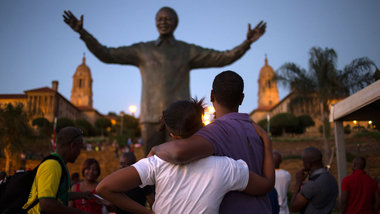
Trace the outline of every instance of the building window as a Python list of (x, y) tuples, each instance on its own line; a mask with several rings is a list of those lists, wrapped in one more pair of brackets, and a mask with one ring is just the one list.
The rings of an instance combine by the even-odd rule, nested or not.
[(79, 88), (82, 88), (82, 79), (79, 79)]
[(268, 80), (266, 85), (267, 85), (268, 88), (271, 88), (271, 82), (272, 81)]

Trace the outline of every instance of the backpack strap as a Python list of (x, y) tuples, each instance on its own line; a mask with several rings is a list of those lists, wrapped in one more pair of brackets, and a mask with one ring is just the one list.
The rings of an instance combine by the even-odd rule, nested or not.
[[(66, 168), (65, 165), (60, 158), (54, 155), (48, 155), (50, 156), (45, 157), (36, 168), (38, 168), (41, 164), (47, 160), (52, 159), (58, 161), (61, 167), (61, 171), (62, 171), (60, 180), (56, 196), (56, 200), (58, 197), (59, 187), (64, 181), (64, 180), (67, 176)], [(24, 210), (28, 211), (32, 208), (39, 203), (39, 199), (37, 197), (37, 199)]]

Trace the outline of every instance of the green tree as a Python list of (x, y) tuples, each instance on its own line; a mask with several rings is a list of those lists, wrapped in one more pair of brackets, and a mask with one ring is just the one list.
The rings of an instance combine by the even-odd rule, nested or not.
[(12, 165), (16, 166), (19, 155), (17, 155), (23, 148), (25, 143), (29, 141), (27, 138), (31, 136), (31, 130), (28, 124), (26, 116), (22, 109), (23, 105), (20, 104), (15, 106), (9, 104), (5, 106), (0, 106), (0, 149), (1, 147), (6, 160), (5, 167), (5, 171), (9, 173), (11, 169)]
[[(294, 63), (284, 63), (276, 73), (277, 80), (290, 88), (294, 92), (300, 96), (305, 95), (316, 94), (319, 100), (320, 108), (321, 121), (324, 126), (327, 125), (323, 122), (328, 118), (329, 110), (328, 101), (332, 99), (345, 97), (358, 90), (374, 82), (375, 81), (374, 74), (376, 67), (374, 63), (367, 57), (355, 59), (342, 70), (337, 69), (336, 63), (337, 61), (337, 55), (334, 49), (327, 48), (323, 49), (318, 47), (314, 47), (310, 49), (309, 70), (302, 68)], [(323, 128), (325, 160), (329, 160), (329, 145), (326, 128)]]
[(278, 136), (283, 134), (284, 132), (289, 133), (296, 133), (296, 130), (299, 124), (298, 125), (298, 120), (293, 114), (289, 113), (280, 113), (275, 115), (274, 115), (272, 119), (270, 121), (270, 131), (274, 136)]
[(102, 137), (104, 134), (104, 130), (108, 129), (107, 128), (112, 126), (112, 125), (111, 121), (107, 118), (100, 118), (96, 120), (95, 123), (95, 128), (96, 126), (99, 130), (100, 128), (101, 134)]
[(91, 123), (84, 119), (77, 119), (79, 120), (75, 120), (74, 123), (75, 127), (81, 129), (83, 131), (83, 135), (86, 136), (93, 136), (95, 135), (95, 131), (93, 125), (92, 127)]
[(68, 118), (62, 117), (63, 118), (59, 118), (57, 119), (56, 132), (57, 133), (63, 128), (64, 128), (68, 126), (74, 126), (74, 122), (72, 120)]
[(36, 118), (32, 121), (32, 125), (38, 127), (39, 135), (42, 137), (50, 137), (52, 133), (52, 126), (49, 121), (46, 118), (42, 117), (38, 117), (40, 118)]
[(257, 123), (261, 128), (263, 128), (265, 130), (267, 130), (268, 122), (268, 120), (267, 119), (263, 119), (261, 120)]
[(306, 129), (307, 128), (311, 126), (314, 126), (315, 124), (315, 123), (311, 117), (312, 116), (306, 115), (300, 115), (302, 116), (298, 116), (297, 118), (299, 122), (299, 129), (300, 133), (304, 133)]

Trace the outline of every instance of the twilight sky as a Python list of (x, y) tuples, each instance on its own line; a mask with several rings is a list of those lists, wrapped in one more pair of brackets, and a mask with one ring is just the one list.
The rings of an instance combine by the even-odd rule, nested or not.
[[(154, 19), (156, 13), (162, 6), (169, 6), (177, 11), (179, 18), (179, 24), (175, 32), (176, 39), (206, 47), (221, 50), (231, 49), (240, 44), (246, 37), (248, 22), (254, 27), (261, 20), (267, 21), (267, 31), (242, 58), (231, 65), (221, 68), (197, 69), (191, 71), (191, 97), (205, 97), (208, 102), (213, 78), (223, 70), (233, 70), (240, 74), (245, 82), (245, 99), (239, 111), (249, 113), (257, 107), (257, 96), (258, 90), (257, 81), (266, 53), (270, 64), (276, 71), (284, 62), (293, 62), (305, 68), (308, 66), (308, 51), (314, 46), (334, 48), (338, 55), (338, 68), (342, 69), (354, 59), (367, 56), (380, 66), (380, 1), (376, 0), (322, 0), (316, 1), (294, 0), (281, 1), (269, 0), (264, 1), (240, 0), (116, 0), (109, 1), (91, 0), (67, 0), (63, 1), (51, 0), (1, 0), (0, 8), (0, 94), (21, 93), (26, 90), (47, 86), (51, 87), (51, 80), (59, 80), (59, 92), (70, 100), (72, 84), (72, 77), (77, 67), (82, 61), (83, 52), (86, 54), (86, 63), (91, 69), (93, 81), (93, 94), (94, 106), (99, 112), (106, 114), (111, 111), (118, 113), (122, 110), (128, 113), (128, 105), (135, 105), (140, 107), (141, 79), (138, 67), (102, 63), (89, 52), (77, 33), (64, 23), (62, 16), (64, 10), (71, 10), (78, 18), (84, 14), (84, 28), (98, 39), (104, 45), (112, 47), (128, 45), (142, 41), (155, 40), (158, 36)], [(280, 87), (280, 99), (287, 95), (288, 90)]]

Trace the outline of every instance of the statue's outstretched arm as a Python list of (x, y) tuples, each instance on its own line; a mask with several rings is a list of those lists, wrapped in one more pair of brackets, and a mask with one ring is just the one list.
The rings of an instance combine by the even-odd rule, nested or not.
[(71, 11), (64, 11), (63, 17), (65, 23), (69, 25), (74, 31), (79, 33), (81, 38), (85, 43), (89, 50), (100, 60), (106, 63), (128, 64), (133, 65), (137, 65), (138, 60), (136, 52), (136, 48), (125, 47), (115, 48), (111, 48), (104, 46), (94, 37), (83, 28), (83, 14), (79, 20), (73, 15)]
[(231, 64), (240, 58), (250, 49), (250, 45), (254, 42), (258, 40), (265, 32), (266, 26), (265, 22), (261, 21), (253, 30), (249, 23), (248, 28), (247, 38), (241, 44), (230, 50), (220, 51), (215, 51), (217, 50), (203, 48), (195, 45), (191, 45), (190, 58), (189, 62), (190, 68), (199, 68), (216, 67), (220, 67)]

